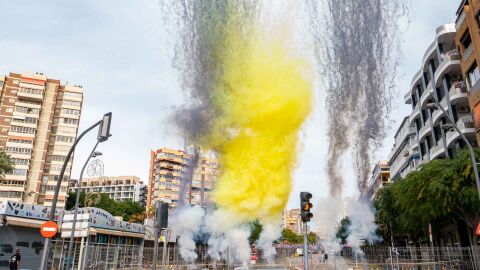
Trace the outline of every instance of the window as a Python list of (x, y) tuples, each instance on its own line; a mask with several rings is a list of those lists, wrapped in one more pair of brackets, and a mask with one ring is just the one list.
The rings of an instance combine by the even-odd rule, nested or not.
[(5, 152), (9, 153), (26, 154), (31, 154), (31, 152), (32, 150), (28, 148), (14, 147), (5, 147)]
[(6, 112), (13, 112), (13, 107), (8, 107), (7, 109), (6, 107)]
[(61, 118), (61, 122), (65, 123), (63, 124), (68, 124), (77, 125), (78, 123), (78, 119), (65, 118)]
[(8, 141), (14, 143), (23, 143), (30, 144), (34, 141), (32, 140), (17, 139), (9, 138)]
[(79, 99), (82, 98), (82, 94), (80, 93), (68, 92), (64, 92), (64, 93), (63, 97), (66, 98), (75, 98)]
[(465, 49), (469, 48), (471, 44), (472, 41), (470, 35), (468, 31), (461, 37), (460, 41)]
[(11, 131), (14, 132), (30, 134), (35, 134), (35, 128), (19, 126), (16, 126), (12, 125), (11, 127)]
[(62, 108), (61, 111), (62, 113), (67, 114), (76, 115), (80, 115), (80, 111), (78, 110), (72, 109)]
[(34, 89), (30, 88), (21, 87), (19, 90), (20, 93), (32, 94), (37, 95), (43, 95), (43, 90)]
[(62, 103), (62, 105), (75, 106), (80, 106), (81, 104), (80, 102), (76, 101), (64, 100)]
[(66, 156), (58, 155), (52, 155), (52, 161), (59, 161), (64, 162), (66, 158)]
[(470, 85), (471, 88), (473, 89), (475, 85), (480, 79), (480, 71), (476, 63), (475, 62), (468, 72), (468, 78)]
[(56, 137), (56, 141), (60, 142), (64, 142), (73, 143), (75, 141), (75, 137), (65, 136), (57, 135)]
[(12, 175), (22, 176), (26, 176), (27, 174), (27, 170), (25, 169), (15, 169), (12, 173)]
[(21, 123), (36, 124), (38, 120), (36, 119), (38, 118), (29, 117), (25, 117), (25, 119), (15, 118), (13, 118), (13, 122)]
[(12, 162), (13, 161), (15, 165), (29, 165), (29, 159), (22, 159), (16, 158), (12, 158)]

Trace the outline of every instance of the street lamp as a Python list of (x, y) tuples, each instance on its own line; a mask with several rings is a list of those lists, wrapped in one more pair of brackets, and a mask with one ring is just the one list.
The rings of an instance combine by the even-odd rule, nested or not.
[(70, 235), (69, 244), (66, 257), (68, 260), (66, 269), (68, 270), (70, 267), (72, 263), (71, 253), (73, 248), (73, 240), (75, 236), (74, 234), (75, 232), (78, 212), (79, 204), (83, 175), (85, 169), (91, 157), (95, 158), (95, 157), (103, 155), (101, 152), (95, 151), (98, 145), (101, 141), (99, 140), (98, 139), (94, 147), (83, 166), (81, 171), (76, 190), (76, 199), (74, 209), (74, 214), (72, 222), (71, 234)]
[(480, 181), (475, 154), (472, 146), (468, 140), (461, 131), (455, 123), (454, 121), (441, 105), (436, 98), (432, 97), (430, 93), (431, 100), (433, 100), (433, 102), (426, 104), (426, 107), (432, 109), (440, 109), (445, 114), (446, 118), (449, 123), (442, 125), (442, 129), (450, 130), (448, 131), (454, 130), (458, 132), (461, 138), (465, 143), (467, 146), (469, 151), (476, 182), (477, 190), (480, 198)]
[[(88, 128), (79, 135), (71, 147), (65, 159), (60, 172), (59, 178), (58, 178), (54, 192), (49, 220), (53, 221), (55, 217), (57, 201), (61, 185), (67, 165), (78, 143), (83, 137), (86, 134), (98, 126), (100, 127), (97, 137), (97, 143), (105, 141), (111, 136), (110, 132), (110, 128), (112, 116), (111, 111), (103, 116), (102, 120), (97, 122)], [(47, 269), (47, 262), (50, 249), (51, 238), (46, 238), (45, 240), (40, 269), (43, 270)]]

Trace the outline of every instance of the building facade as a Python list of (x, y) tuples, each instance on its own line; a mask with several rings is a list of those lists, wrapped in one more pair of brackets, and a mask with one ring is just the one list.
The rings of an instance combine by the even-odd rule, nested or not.
[(367, 193), (368, 199), (373, 200), (378, 190), (387, 185), (391, 182), (390, 179), (390, 169), (388, 165), (388, 161), (379, 161), (374, 168), (373, 173), (372, 171), (372, 176), (368, 184)]
[(292, 231), (298, 234), (303, 234), (303, 224), (301, 221), (301, 216), (300, 218), (301, 213), (300, 209), (292, 209), (288, 210), (286, 208), (283, 212), (282, 217), (282, 224), (284, 229), (287, 229)]
[(415, 135), (416, 135), (415, 128), (410, 125), (409, 117), (405, 117), (401, 123), (394, 137), (395, 141), (394, 145), (389, 156), (388, 164), (390, 173), (390, 177), (391, 181), (396, 181), (397, 179), (404, 178), (407, 174), (416, 169), (420, 158), (418, 151), (418, 147), (415, 147), (417, 143)]
[[(177, 206), (182, 196), (187, 204), (205, 206), (211, 202), (210, 192), (213, 188), (219, 172), (218, 164), (216, 160), (205, 155), (200, 155), (191, 169), (193, 156), (182, 150), (177, 150), (165, 148), (151, 151), (150, 169), (149, 182), (147, 196), (147, 207), (152, 206), (155, 201), (162, 201), (169, 202), (171, 207)], [(184, 194), (180, 195), (182, 186)]]
[[(51, 205), (55, 187), (63, 163), (70, 148), (73, 144), (77, 135), (83, 99), (83, 90), (81, 86), (72, 86), (63, 84), (58, 80), (49, 78), (42, 74), (23, 74), (11, 73), (7, 76), (0, 76), (0, 147), (14, 160), (14, 171), (0, 180), (0, 199), (5, 199), (45, 205)], [(62, 182), (58, 200), (58, 207), (63, 207), (65, 203), (73, 158), (69, 162)]]
[[(143, 203), (145, 202), (145, 186), (138, 176), (116, 176), (114, 177), (90, 178), (82, 179), (82, 191), (88, 193), (96, 192), (108, 194), (110, 198), (119, 201), (126, 201), (128, 200)], [(71, 187), (69, 191), (75, 191), (75, 187)]]
[(475, 132), (471, 112), (468, 101), (467, 89), (462, 77), (460, 56), (455, 45), (456, 28), (454, 23), (437, 27), (435, 38), (424, 54), (421, 68), (414, 76), (409, 90), (405, 97), (405, 102), (412, 105), (412, 111), (409, 117), (410, 124), (415, 130), (415, 140), (410, 148), (413, 152), (417, 150), (420, 156), (419, 164), (426, 163), (433, 159), (454, 157), (459, 149), (465, 146), (457, 131), (442, 128), (447, 124), (446, 116), (440, 109), (431, 107), (432, 98), (435, 98), (454, 121), (461, 131), (469, 140), (472, 144), (476, 145)]
[(480, 86), (480, 70), (479, 66), (480, 62), (480, 1), (476, 0), (463, 0), (457, 11), (457, 18), (455, 26), (457, 31), (455, 39), (456, 45), (460, 55), (460, 60), (461, 72), (466, 84), (469, 96), (469, 104), (474, 116), (474, 124), (477, 143), (480, 141)]

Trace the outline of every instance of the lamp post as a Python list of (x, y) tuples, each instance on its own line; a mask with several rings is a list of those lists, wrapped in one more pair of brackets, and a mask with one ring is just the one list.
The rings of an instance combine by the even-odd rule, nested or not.
[[(74, 151), (76, 146), (83, 136), (98, 126), (100, 126), (97, 138), (97, 141), (105, 141), (111, 136), (110, 131), (110, 126), (112, 117), (112, 113), (110, 112), (105, 114), (102, 119), (91, 126), (81, 133), (76, 139), (74, 143), (71, 147), (65, 159), (61, 169), (60, 174), (55, 187), (49, 219), (51, 221), (53, 221), (55, 216), (57, 202), (60, 189), (64, 176), (65, 171), (68, 163)], [(46, 270), (47, 268), (48, 254), (49, 256), (51, 238), (46, 238), (45, 240), (43, 252), (40, 267), (41, 270)]]
[(442, 126), (442, 129), (452, 130), (453, 129), (458, 132), (461, 138), (465, 143), (467, 146), (469, 151), (476, 182), (477, 189), (479, 197), (480, 197), (480, 181), (475, 154), (472, 146), (468, 140), (461, 131), (455, 123), (453, 119), (451, 117), (445, 110), (438, 101), (438, 100), (432, 97), (433, 103), (429, 103), (425, 106), (428, 108), (436, 108), (442, 110), (442, 111), (446, 116), (447, 121), (451, 124), (447, 124)]
[(100, 142), (98, 139), (95, 145), (83, 166), (80, 175), (77, 185), (76, 192), (76, 199), (74, 209), (74, 214), (72, 222), (71, 234), (70, 235), (69, 244), (66, 257), (67, 259), (67, 265), (66, 269), (68, 270), (72, 264), (72, 259), (71, 254), (73, 247), (73, 240), (75, 236), (74, 234), (75, 232), (78, 212), (80, 195), (83, 176), (84, 171), (89, 162), (90, 158), (94, 158), (103, 154), (100, 152), (95, 151), (97, 147)]

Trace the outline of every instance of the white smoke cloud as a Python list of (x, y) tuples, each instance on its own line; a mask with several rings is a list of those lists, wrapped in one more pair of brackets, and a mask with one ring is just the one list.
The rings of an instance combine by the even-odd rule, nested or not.
[(337, 230), (341, 219), (347, 216), (350, 218), (351, 224), (348, 229), (348, 235), (347, 242), (358, 250), (359, 246), (366, 240), (373, 243), (382, 239), (376, 234), (377, 226), (375, 223), (375, 211), (368, 202), (348, 197), (344, 198), (336, 197), (320, 198), (313, 220), (317, 226), (316, 230), (320, 236), (322, 246), (328, 251), (333, 250), (337, 252), (341, 250), (342, 246), (340, 242), (341, 240), (336, 237)]
[(273, 245), (273, 241), (280, 239), (282, 228), (279, 223), (262, 223), (262, 231), (259, 238), (257, 242), (257, 246), (263, 251), (263, 256), (268, 262), (272, 262), (276, 254), (276, 250)]
[(181, 236), (178, 240), (179, 247), (179, 251), (181, 256), (187, 263), (191, 264), (196, 260), (198, 256), (195, 251), (196, 247), (196, 244), (194, 240), (196, 235), (200, 233), (202, 229), (203, 219), (205, 215), (205, 211), (201, 208), (197, 206), (192, 207), (187, 207), (183, 208), (179, 211), (175, 212), (172, 222), (172, 230), (174, 235)]

